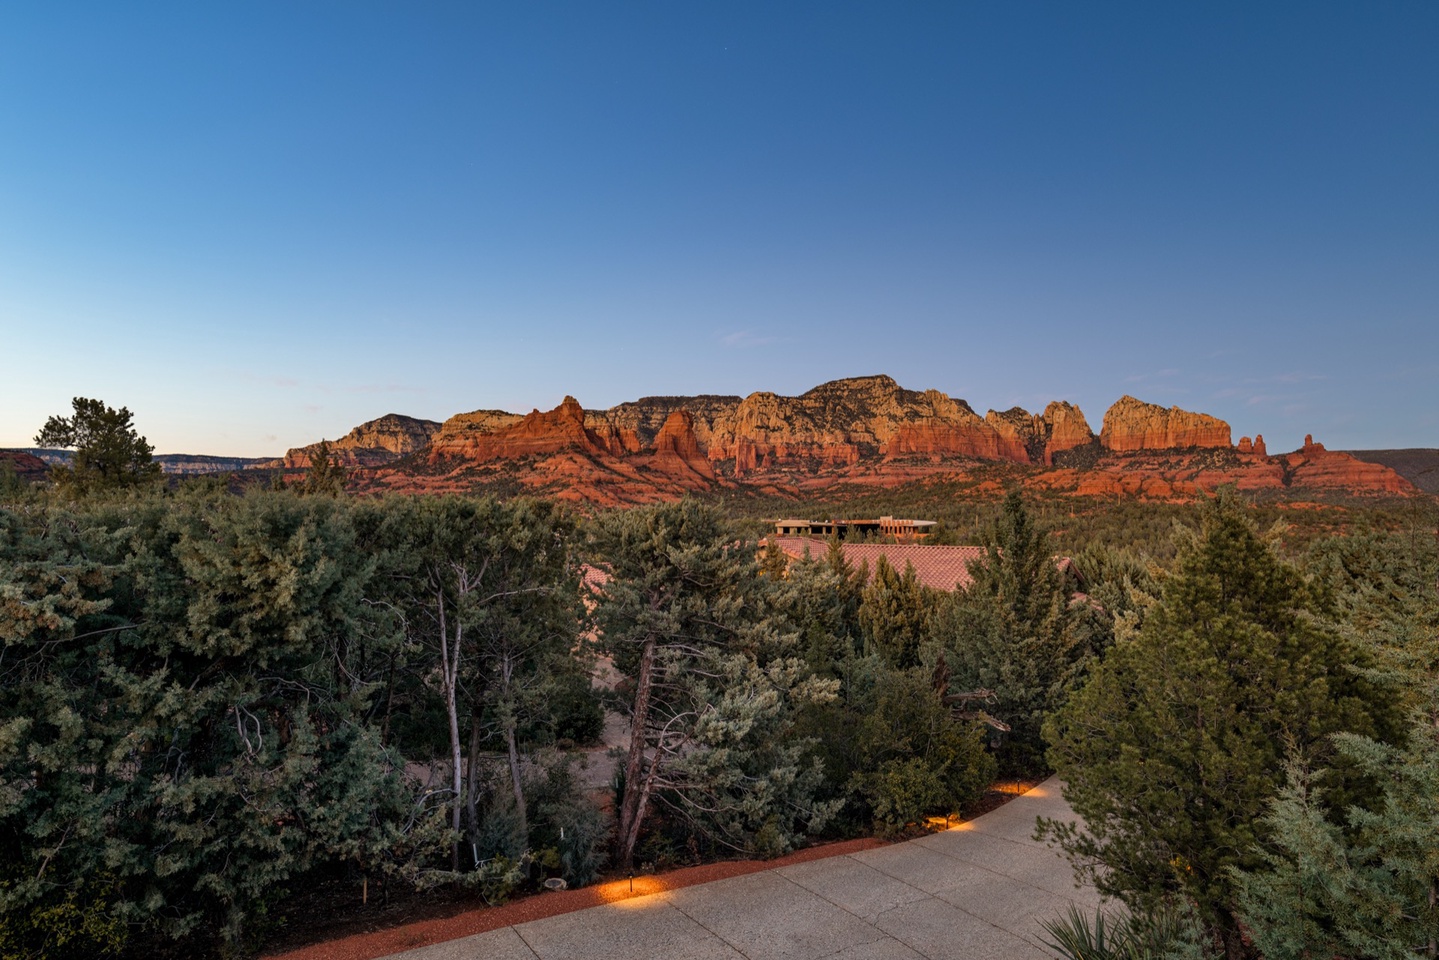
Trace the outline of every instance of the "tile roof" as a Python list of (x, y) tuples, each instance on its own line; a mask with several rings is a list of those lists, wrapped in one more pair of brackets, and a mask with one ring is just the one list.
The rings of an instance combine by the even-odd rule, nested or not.
[[(863, 563), (867, 563), (872, 576), (880, 556), (884, 556), (891, 566), (902, 572), (908, 564), (913, 566), (917, 579), (925, 586), (944, 591), (967, 588), (972, 581), (968, 568), (969, 562), (985, 560), (987, 554), (984, 547), (916, 544), (851, 543), (843, 542), (841, 546), (848, 564), (857, 569)], [(798, 560), (808, 552), (814, 559), (821, 560), (827, 553), (829, 542), (817, 537), (771, 537), (786, 555)]]

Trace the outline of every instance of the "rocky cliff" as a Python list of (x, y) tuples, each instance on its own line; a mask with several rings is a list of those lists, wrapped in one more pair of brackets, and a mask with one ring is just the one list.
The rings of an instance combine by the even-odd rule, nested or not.
[(1220, 419), (1204, 414), (1186, 411), (1176, 407), (1167, 408), (1147, 403), (1126, 395), (1109, 408), (1103, 419), (1100, 441), (1105, 449), (1119, 453), (1154, 450), (1205, 448), (1231, 448), (1230, 426)]
[[(331, 462), (342, 465), (366, 467), (382, 465), (423, 449), (440, 429), (442, 424), (397, 414), (388, 414), (356, 427), (343, 437), (329, 443)], [(283, 459), (283, 466), (290, 469), (307, 468), (320, 444), (316, 443), (288, 451)]]
[(988, 477), (974, 489), (991, 492), (1010, 482), (1081, 496), (1189, 497), (1227, 483), (1252, 491), (1302, 491), (1406, 494), (1414, 488), (1393, 471), (1309, 444), (1292, 454), (1269, 457), (1261, 435), (1231, 447), (1229, 424), (1209, 415), (1153, 405), (1125, 396), (1106, 412), (1100, 437), (1095, 436), (1081, 410), (1069, 402), (1054, 401), (1037, 415), (1016, 407), (979, 416), (967, 402), (936, 390), (908, 391), (886, 375), (831, 381), (794, 398), (764, 391), (746, 396), (649, 397), (604, 410), (586, 410), (571, 396), (553, 410), (522, 416), (501, 411), (478, 411), (450, 418), (434, 432), (425, 455), (358, 481), (363, 489), (458, 491), (496, 485), (603, 506), (644, 502), (699, 491), (745, 489), (772, 495), (804, 496), (840, 485), (885, 487), (938, 478)]

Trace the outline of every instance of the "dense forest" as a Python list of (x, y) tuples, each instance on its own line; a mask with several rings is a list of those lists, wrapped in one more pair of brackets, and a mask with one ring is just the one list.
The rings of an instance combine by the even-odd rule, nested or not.
[[(0, 958), (248, 954), (284, 935), (295, 903), (317, 890), (343, 889), (365, 899), (459, 890), (492, 904), (557, 878), (578, 886), (605, 874), (734, 856), (777, 856), (818, 838), (913, 832), (974, 802), (996, 778), (1062, 774), (1089, 832), (1046, 828), (1128, 912), (1099, 920), (1137, 956), (1434, 956), (1439, 822), (1439, 554), (1433, 501), (1301, 511), (1243, 502), (1231, 494), (1189, 505), (985, 500), (891, 491), (835, 509), (939, 518), (945, 540), (986, 546), (969, 591), (943, 595), (919, 585), (912, 570), (850, 568), (839, 549), (788, 564), (755, 543), (771, 504), (686, 501), (581, 517), (549, 502), (484, 498), (349, 498), (323, 464), (294, 488), (233, 492), (210, 480), (104, 489), (0, 487)], [(626, 721), (607, 785), (586, 788), (575, 760), (599, 741), (608, 715)], [(1057, 918), (1054, 937), (1084, 957), (1094, 920)]]

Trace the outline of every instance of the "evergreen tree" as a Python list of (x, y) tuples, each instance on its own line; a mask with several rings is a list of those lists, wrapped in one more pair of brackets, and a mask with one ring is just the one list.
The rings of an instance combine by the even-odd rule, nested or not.
[(1289, 758), (1289, 780), (1264, 818), (1271, 838), (1258, 851), (1263, 866), (1235, 873), (1244, 923), (1268, 960), (1322, 956), (1396, 958), (1439, 955), (1439, 715), (1439, 595), (1434, 588), (1439, 572), (1439, 552), (1432, 541), (1402, 534), (1367, 534), (1321, 541), (1311, 553), (1311, 564), (1324, 586), (1332, 590), (1350, 628), (1378, 654), (1378, 660), (1411, 710), (1406, 736), (1399, 746), (1351, 733), (1335, 736), (1336, 755), (1378, 788), (1338, 816), (1318, 785), (1324, 780), (1299, 756)]
[[(348, 471), (334, 461), (327, 441), (321, 440), (317, 446), (315, 453), (311, 455), (309, 467), (304, 478), (299, 486), (299, 492), (308, 494), (334, 496), (342, 494), (348, 481)], [(283, 477), (283, 471), (278, 476)]]
[(592, 548), (611, 576), (597, 597), (594, 614), (603, 647), (625, 678), (623, 705), (631, 723), (631, 739), (621, 772), (616, 853), (622, 867), (631, 863), (653, 804), (660, 803), (716, 842), (773, 855), (791, 848), (801, 830), (818, 829), (833, 811), (812, 801), (821, 773), (791, 732), (794, 705), (832, 698), (834, 683), (806, 677), (805, 665), (796, 657), (797, 637), (780, 633), (767, 616), (753, 545), (745, 543), (715, 509), (689, 499), (676, 504), (663, 504), (604, 515), (593, 525)]
[(919, 582), (912, 565), (907, 563), (903, 573), (897, 572), (882, 553), (877, 560), (873, 579), (862, 590), (858, 618), (864, 634), (866, 652), (881, 655), (895, 668), (908, 668), (918, 664), (921, 645), (925, 639), (932, 604), (929, 592)]
[(1119, 895), (1139, 913), (1175, 892), (1193, 899), (1207, 928), (1231, 957), (1245, 956), (1232, 869), (1253, 867), (1266, 803), (1282, 788), (1285, 746), (1314, 753), (1334, 731), (1379, 732), (1387, 712), (1377, 689), (1350, 669), (1361, 657), (1325, 620), (1323, 598), (1257, 536), (1240, 507), (1223, 496), (1210, 507), (1201, 533), (1191, 542), (1134, 636), (1121, 638), (1085, 683), (1045, 726), (1051, 763), (1067, 783), (1066, 797), (1086, 824), (1086, 832), (1054, 822), (1046, 826), (1103, 892)]
[(986, 558), (970, 567), (973, 581), (966, 591), (954, 595), (936, 617), (934, 631), (954, 653), (955, 681), (963, 689), (991, 689), (996, 695), (995, 714), (1012, 727), (1002, 746), (1002, 766), (1009, 772), (1039, 773), (1044, 769), (1042, 727), (1045, 718), (1063, 703), (1091, 657), (1092, 633), (1079, 629), (1069, 610), (1069, 587), (1056, 565), (1046, 534), (1034, 524), (1017, 489), (1006, 496), (1001, 513), (985, 534)]
[[(570, 523), (555, 505), (518, 501), (508, 504), (488, 498), (437, 497), (390, 502), (379, 538), (390, 547), (385, 570), (392, 602), (401, 610), (410, 640), (434, 655), (448, 734), (448, 761), (451, 826), (457, 837), (466, 832), (477, 846), (483, 825), (478, 808), (480, 745), (488, 734), (502, 740), (508, 760), (516, 839), (521, 854), (528, 840), (527, 808), (520, 766), (520, 727), (545, 707), (556, 659), (570, 650), (580, 629), (576, 587), (564, 539)], [(451, 869), (460, 868), (458, 841), (452, 850)]]
[(52, 466), (52, 474), (61, 487), (77, 494), (139, 486), (157, 481), (161, 475), (161, 468), (152, 458), (153, 448), (132, 426), (132, 413), (126, 408), (112, 409), (99, 400), (77, 397), (72, 400), (73, 415), (69, 417), (51, 416), (34, 439), (37, 446), (73, 449), (70, 466)]
[(56, 902), (120, 921), (127, 929), (241, 949), (251, 934), (250, 920), (285, 892), (287, 882), (323, 865), (342, 861), (375, 872), (408, 871), (420, 817), (400, 773), (404, 762), (386, 751), (364, 719), (387, 647), (398, 638), (375, 629), (361, 600), (371, 564), (356, 552), (346, 515), (333, 504), (274, 496), (186, 496), (109, 505), (90, 514), (39, 513), (6, 522), (18, 526), (0, 565), (1, 626), (6, 652), (0, 677), (0, 840), (7, 862), (23, 866), (23, 880), (0, 879), (5, 916), (57, 916), (37, 908)]

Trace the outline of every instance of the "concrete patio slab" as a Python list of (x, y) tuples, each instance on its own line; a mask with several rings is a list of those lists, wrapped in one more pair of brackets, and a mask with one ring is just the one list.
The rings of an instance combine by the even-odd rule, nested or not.
[(407, 960), (537, 960), (537, 956), (524, 942), (514, 928), (508, 927), (502, 929), (428, 946), (405, 952), (402, 956)]
[(845, 910), (872, 923), (880, 914), (902, 904), (924, 899), (929, 895), (925, 891), (880, 871), (852, 857), (838, 857), (782, 868), (776, 872)]
[(658, 894), (518, 925), (513, 928), (540, 960), (723, 960), (745, 960), (744, 955), (664, 900), (663, 895)]
[(939, 899), (930, 899), (899, 907), (881, 916), (876, 925), (929, 960), (1052, 960), (1052, 955), (1018, 934), (994, 925)]
[(847, 947), (881, 939), (881, 934), (871, 924), (776, 872), (764, 872), (675, 891), (661, 896), (689, 917), (739, 950), (750, 960), (813, 960), (831, 955)]
[(1074, 819), (1054, 779), (977, 820), (910, 842), (821, 859), (629, 899), (394, 955), (391, 960), (748, 960), (1033, 960), (1054, 956), (1044, 945), (1043, 921), (1061, 918), (1073, 904), (1088, 912), (1101, 902), (1095, 889), (1075, 887), (1067, 860), (1032, 837), (1036, 816)]

